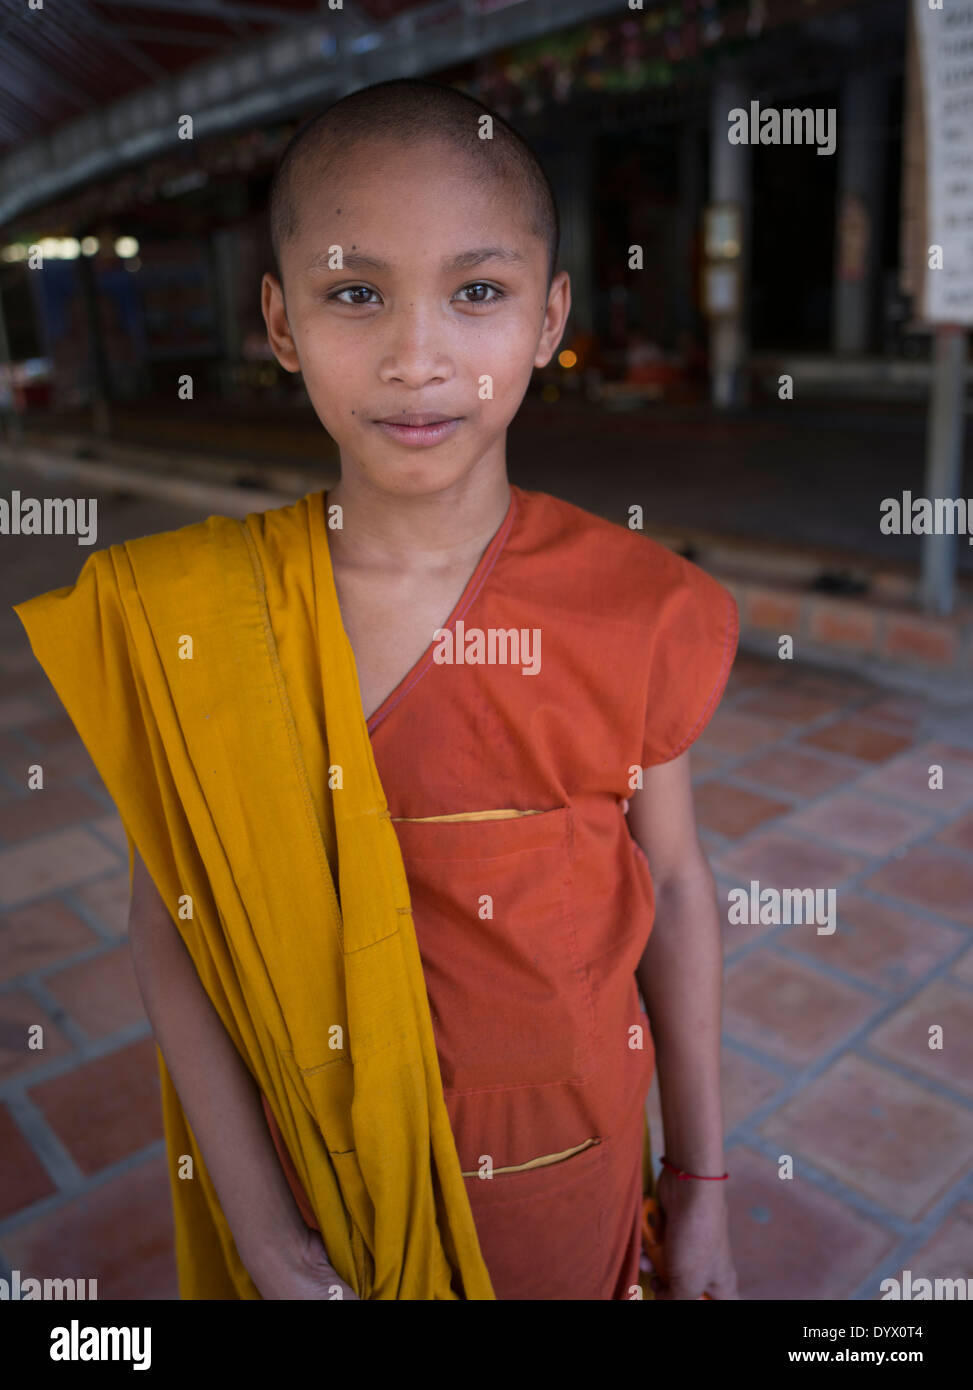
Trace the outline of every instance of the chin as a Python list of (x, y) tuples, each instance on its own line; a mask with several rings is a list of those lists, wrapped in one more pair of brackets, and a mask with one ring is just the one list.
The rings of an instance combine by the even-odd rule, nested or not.
[(371, 460), (361, 472), (374, 489), (399, 496), (412, 498), (431, 497), (446, 491), (462, 481), (470, 474), (474, 465), (466, 460), (435, 458), (436, 449), (429, 449), (420, 455), (399, 459)]

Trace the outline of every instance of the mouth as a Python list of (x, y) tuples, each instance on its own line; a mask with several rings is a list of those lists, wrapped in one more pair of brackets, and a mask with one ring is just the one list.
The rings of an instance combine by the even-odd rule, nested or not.
[(413, 447), (427, 447), (438, 443), (453, 433), (461, 422), (461, 417), (448, 417), (435, 412), (419, 413), (402, 412), (394, 416), (373, 421), (376, 425), (397, 442)]

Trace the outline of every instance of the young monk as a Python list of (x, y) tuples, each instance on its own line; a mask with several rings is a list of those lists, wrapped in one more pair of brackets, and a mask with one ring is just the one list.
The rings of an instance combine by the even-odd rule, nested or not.
[[(571, 305), (568, 275), (557, 271), (558, 223), (553, 194), (533, 154), (501, 119), (454, 90), (407, 79), (356, 92), (301, 129), (280, 162), (270, 198), (277, 273), (264, 276), (261, 301), (272, 350), (286, 371), (301, 372), (314, 409), (341, 451), (341, 480), (330, 492), (246, 521), (250, 548), (292, 743), (245, 745), (247, 720), (262, 721), (263, 694), (240, 709), (240, 727), (218, 712), (233, 682), (252, 682), (249, 660), (236, 659), (191, 710), (176, 661), (139, 702), (159, 728), (143, 789), (173, 770), (173, 790), (147, 827), (121, 760), (98, 762), (133, 844), (131, 939), (145, 1004), (189, 1127), (168, 1133), (173, 1164), (183, 1143), (212, 1185), (227, 1226), (215, 1225), (235, 1297), (489, 1297), (504, 1299), (624, 1299), (638, 1295), (645, 1098), (658, 1060), (667, 1160), (659, 1181), (671, 1298), (738, 1298), (728, 1239), (720, 1087), (721, 933), (713, 881), (694, 827), (688, 750), (718, 706), (735, 654), (739, 621), (730, 593), (699, 569), (646, 537), (506, 479), (506, 435), (533, 374), (558, 349)], [(412, 922), (435, 1043), (427, 1129), (416, 1125), (412, 1149), (435, 1148), (432, 1183), (452, 1292), (417, 1292), (383, 1252), (415, 1249), (410, 1212), (427, 1200), (423, 1174), (389, 1192), (380, 1144), (395, 1149), (397, 1125), (369, 1126), (364, 1106), (377, 1087), (394, 1107), (423, 1061), (402, 1033), (373, 1042), (398, 977), (356, 995), (350, 971), (400, 937), (405, 979)], [(247, 797), (247, 755), (221, 756), (228, 736), (279, 766), (298, 745), (310, 770), (305, 796), (321, 824), (344, 920), (343, 950), (320, 969), (312, 924), (326, 897), (305, 889), (290, 921), (259, 906), (305, 873), (310, 851), (272, 847), (274, 806), (260, 822)], [(147, 668), (190, 624), (153, 617), (150, 551), (133, 542), (100, 571), (101, 632), (121, 631)], [(381, 856), (362, 853), (361, 893), (349, 867), (375, 820), (390, 814), (409, 888), (394, 930), (351, 923), (370, 874), (380, 894)], [(205, 828), (196, 797), (232, 824), (219, 792), (237, 778), (243, 830), (224, 833), (232, 876), (200, 829), (206, 934), (187, 926), (175, 905), (193, 866), (176, 813)], [(385, 793), (341, 836), (360, 778), (334, 749), (352, 744), (335, 697), (347, 633), (362, 725)], [(350, 1119), (347, 1139), (324, 1134), (348, 1222), (330, 1210), (297, 1095), (313, 1110), (321, 1077), (348, 1093), (318, 1129)], [(341, 1010), (327, 993), (337, 972), (347, 972), (347, 1033), (333, 1067), (308, 1044), (314, 1015)], [(464, 1193), (451, 1188), (435, 1107), (444, 1102)], [(463, 1252), (468, 1210), (489, 1286)], [(287, 981), (247, 1004), (249, 979)], [(233, 970), (221, 954), (221, 928), (233, 942)], [(196, 563), (184, 547), (170, 582)], [(39, 655), (43, 634), (19, 608)], [(328, 627), (332, 590), (343, 634)], [(278, 815), (289, 815), (298, 793), (280, 796)], [(244, 606), (230, 595), (226, 623)], [(183, 771), (182, 736), (195, 771)]]

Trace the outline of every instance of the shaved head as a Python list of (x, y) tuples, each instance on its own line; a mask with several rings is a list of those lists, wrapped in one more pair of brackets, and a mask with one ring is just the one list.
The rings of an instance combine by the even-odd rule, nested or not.
[[(527, 215), (531, 230), (547, 247), (549, 288), (559, 253), (560, 227), (555, 197), (546, 174), (530, 148), (503, 118), (475, 99), (451, 87), (416, 79), (398, 79), (357, 90), (303, 123), (281, 154), (272, 181), (269, 200), (271, 236), (279, 280), (282, 248), (299, 233), (303, 205), (309, 189), (336, 181), (343, 167), (361, 153), (370, 139), (401, 145), (406, 158), (410, 147), (423, 140), (437, 140), (467, 156), (472, 178), (491, 179), (507, 186)], [(492, 138), (481, 138), (484, 115), (492, 119)]]

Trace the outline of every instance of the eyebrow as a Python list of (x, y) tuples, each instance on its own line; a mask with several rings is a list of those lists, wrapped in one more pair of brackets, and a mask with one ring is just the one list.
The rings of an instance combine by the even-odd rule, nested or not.
[[(498, 260), (511, 264), (526, 265), (526, 258), (520, 253), (508, 247), (492, 246), (473, 249), (443, 260), (442, 269), (448, 272), (473, 268), (489, 260)], [(343, 254), (343, 269), (387, 271), (390, 267), (387, 262), (360, 252), (351, 251)], [(329, 252), (322, 252), (309, 262), (307, 272), (334, 268), (329, 265), (330, 257)]]

